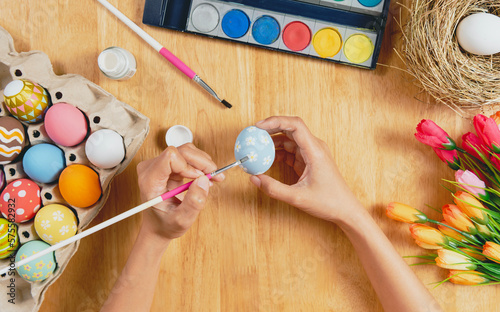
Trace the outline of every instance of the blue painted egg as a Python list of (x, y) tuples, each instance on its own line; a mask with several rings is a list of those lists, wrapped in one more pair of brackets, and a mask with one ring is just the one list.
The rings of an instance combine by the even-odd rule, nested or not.
[[(42, 281), (49, 277), (54, 271), (56, 267), (56, 261), (54, 252), (51, 252), (26, 264), (16, 268), (19, 275), (24, 279), (31, 282), (35, 282)], [(50, 245), (42, 241), (38, 240), (34, 240), (26, 243), (21, 246), (16, 255), (16, 262), (20, 261), (24, 259), (50, 247)]]
[(55, 145), (44, 143), (31, 146), (25, 154), (23, 160), (23, 168), (26, 174), (34, 181), (42, 183), (51, 183), (57, 180), (60, 174), (65, 167), (65, 160), (63, 151)]
[(253, 126), (251, 126), (244, 129), (237, 137), (234, 151), (236, 160), (239, 160), (248, 155), (249, 160), (240, 165), (244, 171), (250, 174), (255, 175), (261, 174), (267, 171), (272, 165), (275, 158), (275, 150), (273, 141), (270, 135), (266, 131)]

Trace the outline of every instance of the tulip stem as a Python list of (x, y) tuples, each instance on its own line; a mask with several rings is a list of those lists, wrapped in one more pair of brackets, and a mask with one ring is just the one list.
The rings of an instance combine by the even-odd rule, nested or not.
[(472, 156), (473, 155), (471, 155), (465, 150), (457, 146), (455, 148), (458, 152)]
[(429, 219), (428, 222), (435, 224), (444, 226), (449, 228), (459, 233), (465, 237), (471, 243), (475, 245), (482, 246), (483, 244), (482, 242), (477, 239), (474, 235), (471, 235), (471, 234), (457, 229), (453, 227), (443, 223), (435, 220)]

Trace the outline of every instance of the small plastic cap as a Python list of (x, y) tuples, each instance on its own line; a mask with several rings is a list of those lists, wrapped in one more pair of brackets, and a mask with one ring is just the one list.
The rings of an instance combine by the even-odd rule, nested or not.
[(182, 145), (187, 143), (191, 143), (193, 140), (193, 135), (190, 129), (184, 126), (180, 125), (175, 125), (168, 129), (168, 130), (165, 137), (167, 146), (171, 146), (178, 147)]

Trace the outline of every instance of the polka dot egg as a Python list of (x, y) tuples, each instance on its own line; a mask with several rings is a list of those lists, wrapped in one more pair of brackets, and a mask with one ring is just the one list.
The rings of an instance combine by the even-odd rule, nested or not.
[[(51, 252), (24, 265), (17, 267), (16, 269), (19, 275), (24, 279), (28, 281), (35, 282), (46, 280), (55, 270), (56, 266), (55, 252)], [(23, 244), (17, 252), (15, 261), (18, 262), (50, 247), (50, 245), (40, 240), (34, 240)]]
[(248, 155), (249, 160), (240, 165), (244, 171), (250, 174), (255, 175), (261, 174), (267, 171), (273, 163), (275, 158), (275, 150), (273, 141), (271, 137), (266, 131), (253, 126), (244, 129), (238, 136), (236, 140), (234, 152), (235, 157), (238, 161)]
[(33, 218), (41, 206), (40, 189), (36, 183), (28, 179), (18, 179), (8, 184), (0, 196), (0, 210), (5, 219), (12, 220), (17, 223), (25, 222)]
[(36, 215), (34, 225), (37, 233), (41, 239), (49, 244), (53, 245), (75, 235), (77, 231), (77, 219), (74, 213), (66, 206), (58, 204), (51, 204), (43, 207)]

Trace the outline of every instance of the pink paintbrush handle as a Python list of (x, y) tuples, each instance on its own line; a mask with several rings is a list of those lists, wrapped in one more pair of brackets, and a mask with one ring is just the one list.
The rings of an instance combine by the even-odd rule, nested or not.
[(164, 47), (162, 47), (159, 52), (159, 53), (176, 67), (191, 79), (193, 79), (196, 75), (196, 73), (173, 54), (168, 50)]
[[(195, 180), (193, 180), (176, 188), (161, 195), (161, 197), (163, 201), (167, 199), (175, 196), (183, 192), (188, 190), (191, 185)], [(206, 175), (209, 180), (213, 177), (212, 176), (211, 173), (207, 174)]]

